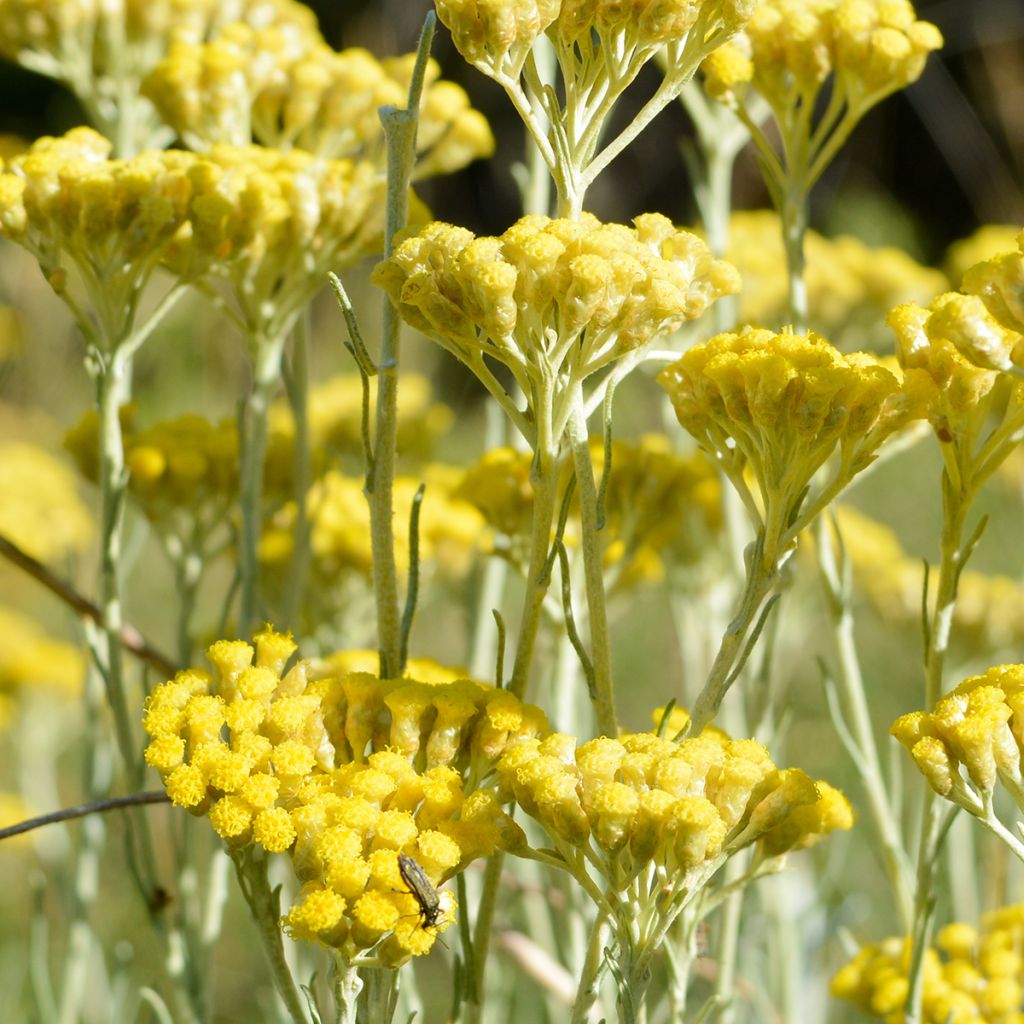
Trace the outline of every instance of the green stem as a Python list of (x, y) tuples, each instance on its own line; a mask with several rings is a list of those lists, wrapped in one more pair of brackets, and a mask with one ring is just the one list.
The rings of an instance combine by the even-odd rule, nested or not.
[(599, 994), (598, 984), (603, 967), (607, 929), (607, 917), (603, 910), (598, 909), (591, 932), (586, 955), (572, 1011), (571, 1024), (587, 1024), (590, 1011), (596, 1002)]
[(254, 357), (251, 391), (245, 406), (240, 469), (240, 491), (241, 534), (238, 555), (238, 564), (240, 581), (237, 631), (240, 637), (249, 637), (259, 624), (259, 579), (258, 546), (262, 526), (263, 480), (270, 404), (280, 376), (284, 337), (257, 337), (251, 340)]
[(335, 972), (334, 985), (335, 1009), (335, 1024), (356, 1024), (357, 1016), (358, 998), (363, 988), (363, 984), (358, 968), (348, 963), (341, 955), (336, 953), (334, 957)]
[(598, 531), (598, 494), (594, 478), (586, 423), (583, 412), (582, 388), (578, 386), (569, 427), (569, 435), (574, 464), (581, 519), (581, 538), (595, 689), (594, 705), (597, 728), (601, 734), (612, 737), (619, 735), (615, 709), (604, 581), (603, 560)]
[(541, 620), (543, 604), (550, 582), (548, 567), (552, 528), (557, 504), (558, 484), (562, 461), (557, 454), (549, 450), (537, 449), (532, 475), (534, 489), (530, 552), (525, 583), (525, 591), (510, 687), (511, 693), (521, 697), (526, 691), (538, 632)]
[[(963, 567), (963, 533), (967, 515), (973, 500), (973, 491), (954, 485), (945, 471), (942, 478), (943, 516), (940, 563), (935, 605), (930, 618), (929, 640), (925, 653), (925, 707), (930, 711), (943, 690), (943, 672), (955, 606), (959, 574)], [(934, 880), (938, 855), (944, 835), (942, 807), (934, 791), (926, 784), (917, 859), (917, 871), (912, 934), (912, 953), (908, 976), (908, 993), (905, 1015), (906, 1024), (919, 1024), (923, 1019), (923, 979), (924, 954), (930, 942), (935, 912)]]
[(694, 706), (690, 727), (690, 735), (696, 736), (713, 720), (731, 683), (735, 667), (744, 650), (754, 624), (776, 586), (778, 568), (771, 562), (766, 563), (759, 549), (748, 565), (746, 584), (739, 609), (724, 633), (706, 682)]
[(290, 368), (288, 392), (294, 425), (293, 494), (296, 510), (293, 532), (293, 546), (284, 611), (285, 626), (294, 629), (300, 629), (310, 564), (310, 527), (307, 508), (308, 496), (312, 481), (311, 448), (308, 411), (310, 322), (308, 306), (298, 320), (293, 335), (293, 355)]
[(497, 851), (487, 862), (473, 933), (473, 962), (474, 974), (472, 988), (465, 1004), (463, 1024), (480, 1024), (483, 1017), (486, 994), (485, 984), (489, 949), (493, 931), (493, 925), (505, 854)]
[(807, 193), (802, 183), (798, 181), (786, 182), (780, 213), (788, 277), (788, 308), (792, 327), (796, 333), (806, 333), (809, 319), (808, 297), (805, 273), (805, 258), (804, 245), (807, 228)]
[[(370, 512), (374, 590), (376, 602), (380, 677), (391, 678), (401, 675), (401, 621), (393, 527), (393, 491), (397, 443), (400, 342), (400, 319), (390, 299), (384, 298), (376, 410), (376, 430), (372, 469), (367, 479), (366, 493)], [(407, 109), (382, 108), (380, 115), (387, 146), (387, 201), (384, 256), (392, 255), (396, 235), (407, 223), (410, 185), (415, 157), (416, 132), (425, 65), (433, 32), (433, 22), (428, 18), (421, 36), (417, 64), (410, 89)]]
[(267, 872), (267, 857), (260, 851), (252, 847), (244, 850), (229, 850), (243, 895), (248, 905), (266, 955), (275, 987), (293, 1024), (309, 1024), (304, 1001), (296, 985), (285, 956), (280, 925), (280, 890), (271, 888)]

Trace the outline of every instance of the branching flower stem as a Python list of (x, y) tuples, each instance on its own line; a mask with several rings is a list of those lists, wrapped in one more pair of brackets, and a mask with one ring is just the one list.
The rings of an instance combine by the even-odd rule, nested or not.
[[(374, 588), (376, 602), (380, 672), (382, 678), (396, 677), (401, 673), (401, 621), (393, 530), (393, 491), (397, 442), (400, 345), (400, 319), (390, 300), (384, 299), (376, 414), (376, 431), (371, 472), (367, 479), (366, 493), (370, 509)], [(384, 107), (380, 114), (387, 146), (388, 188), (384, 256), (392, 255), (395, 237), (407, 222), (409, 190), (415, 158), (416, 131), (427, 60), (434, 32), (435, 18), (431, 13), (425, 21), (419, 43), (417, 61), (410, 86), (406, 110)]]

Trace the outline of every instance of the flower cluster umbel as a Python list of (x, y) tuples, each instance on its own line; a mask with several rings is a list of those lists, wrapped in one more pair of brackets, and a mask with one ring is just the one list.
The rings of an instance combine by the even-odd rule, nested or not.
[(419, 921), (416, 902), (401, 882), (397, 855), (413, 856), (435, 886), (464, 868), (472, 859), (523, 843), (522, 834), (503, 811), (492, 788), (480, 788), (498, 758), (510, 748), (547, 731), (543, 713), (503, 691), (469, 680), (431, 684), (406, 679), (382, 680), (366, 673), (339, 674), (302, 660), (284, 670), (296, 647), (289, 637), (266, 629), (255, 637), (255, 648), (244, 641), (219, 641), (207, 651), (215, 673), (187, 670), (157, 687), (147, 700), (144, 724), (150, 739), (145, 761), (160, 772), (173, 803), (208, 818), (215, 831), (235, 850), (254, 844), (273, 854), (288, 852), (302, 889), (286, 920), (296, 935), (336, 947), (351, 961), (370, 950), (388, 967), (429, 950), (437, 931)]

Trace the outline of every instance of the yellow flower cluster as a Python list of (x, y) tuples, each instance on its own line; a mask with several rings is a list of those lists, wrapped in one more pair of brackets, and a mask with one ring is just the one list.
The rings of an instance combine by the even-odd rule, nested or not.
[(0, 445), (0, 533), (34, 558), (45, 563), (52, 563), (72, 553), (83, 550), (93, 539), (95, 530), (91, 514), (77, 493), (74, 477), (67, 467), (44, 449), (32, 444), (12, 441)]
[[(672, 451), (662, 435), (646, 435), (635, 442), (615, 441), (612, 446), (611, 473), (605, 493), (605, 524), (599, 535), (610, 589), (662, 578), (664, 557), (692, 557), (705, 538), (719, 529), (721, 514), (719, 481), (713, 465), (703, 454), (684, 456)], [(475, 505), (498, 535), (493, 551), (525, 570), (532, 518), (533, 500), (529, 454), (505, 447), (486, 452), (465, 474), (455, 494)], [(578, 502), (572, 504), (563, 537), (570, 548), (578, 542), (580, 532)], [(605, 453), (601, 442), (591, 442), (591, 454), (596, 472), (600, 473)]]
[(835, 105), (839, 96), (852, 109), (862, 112), (889, 94), (915, 81), (923, 70), (928, 54), (942, 46), (942, 36), (932, 23), (917, 20), (910, 0), (766, 0), (758, 5), (742, 32), (716, 51), (704, 62), (705, 84), (710, 95), (734, 106), (743, 104), (747, 89), (751, 87), (767, 100), (777, 115), (799, 103), (809, 105), (828, 76), (834, 74)]
[[(400, 476), (395, 479), (394, 516), (395, 555), (400, 573), (409, 571), (409, 523), (414, 498), (421, 482), (426, 484), (419, 520), (419, 556), (421, 569), (430, 565), (453, 577), (466, 574), (481, 543), (485, 521), (472, 505), (453, 494), (456, 473), (444, 466), (427, 465), (419, 477)], [(370, 578), (372, 570), (369, 511), (362, 478), (349, 477), (332, 469), (313, 485), (307, 500), (307, 512), (311, 525), (311, 546), (314, 570), (325, 587), (335, 586), (349, 572)], [(273, 518), (261, 537), (259, 552), (261, 561), (268, 567), (286, 569), (292, 553), (295, 506), (289, 503)]]
[(108, 159), (112, 144), (90, 128), (76, 128), (60, 138), (40, 138), (25, 153), (6, 161), (0, 176), (0, 233), (33, 253), (53, 289), (63, 295), (69, 287), (69, 267), (74, 265), (84, 281), (84, 287), (100, 317), (103, 342), (125, 337), (131, 325), (140, 291), (189, 217), (195, 157), (179, 151), (150, 152), (125, 160)]
[(494, 380), (483, 359), (486, 355), (508, 367), (527, 396), (558, 383), (575, 384), (660, 334), (700, 315), (716, 299), (739, 289), (738, 277), (731, 265), (713, 258), (705, 243), (689, 232), (678, 230), (663, 216), (649, 213), (636, 218), (633, 227), (602, 223), (587, 213), (578, 221), (533, 215), (522, 218), (499, 237), (475, 237), (468, 230), (436, 221), (400, 245), (392, 257), (377, 266), (372, 280), (386, 290), (404, 319), (465, 362), (484, 381)]
[[(943, 273), (917, 263), (901, 249), (890, 247), (871, 247), (851, 235), (829, 239), (810, 229), (805, 236), (806, 275), (810, 327), (830, 338), (841, 349), (848, 342), (877, 351), (892, 344), (884, 322), (887, 314), (897, 303), (929, 303), (949, 286)], [(738, 322), (777, 330), (785, 324), (788, 313), (788, 283), (785, 254), (778, 214), (770, 210), (734, 212), (730, 221), (730, 241), (725, 257), (737, 267), (741, 276)]]
[[(771, 557), (780, 555), (804, 525), (856, 475), (873, 461), (881, 444), (919, 414), (919, 399), (875, 358), (862, 353), (842, 355), (822, 337), (747, 329), (735, 334), (724, 334), (694, 347), (660, 374), (659, 381), (669, 394), (680, 422), (719, 462), (756, 520), (762, 523), (771, 545), (782, 545)], [(810, 497), (807, 492), (814, 476), (838, 449), (838, 464)], [(759, 491), (760, 507), (749, 490), (744, 475), (749, 469)]]
[[(928, 308), (910, 304), (898, 306), (890, 312), (889, 323), (896, 335), (899, 360), (925, 383), (929, 420), (940, 443), (946, 472), (953, 486), (965, 494), (973, 493), (1016, 449), (1018, 435), (1024, 421), (1024, 310), (1020, 296), (1024, 287), (1024, 233), (1019, 234), (1017, 250), (1003, 253), (970, 267), (963, 275), (962, 291), (939, 295)], [(1002, 420), (993, 428), (989, 422), (995, 412)]]
[[(938, 933), (934, 947), (924, 953), (922, 1017), (923, 1024), (1024, 1024), (1024, 957), (1020, 954), (1024, 941), (1024, 905), (1010, 905), (983, 916), (980, 928), (965, 922), (953, 922)], [(875, 945), (865, 946), (836, 974), (832, 982), (832, 994), (853, 1003), (861, 1012), (890, 1024), (900, 1024), (904, 1019), (904, 1007), (909, 990), (908, 971), (911, 951), (909, 940), (893, 937)]]
[(0, 725), (6, 724), (12, 712), (18, 693), (39, 687), (52, 688), (73, 699), (80, 692), (85, 672), (85, 661), (80, 651), (69, 644), (53, 639), (33, 620), (13, 609), (0, 606), (0, 635), (4, 636), (0, 648)]
[(683, 910), (730, 855), (756, 843), (755, 865), (814, 843), (834, 829), (850, 829), (854, 817), (845, 796), (824, 782), (815, 782), (799, 769), (777, 769), (763, 746), (752, 740), (734, 740), (715, 729), (677, 743), (652, 733), (625, 734), (616, 739), (601, 737), (577, 746), (573, 737), (557, 733), (522, 743), (507, 752), (497, 764), (502, 785), (524, 811), (543, 826), (566, 869), (579, 877), (592, 867), (600, 873), (619, 923), (656, 916), (669, 921)]
[[(844, 552), (849, 559), (857, 589), (866, 596), (888, 626), (914, 628), (921, 619), (922, 564), (906, 553), (893, 529), (849, 506), (839, 505), (832, 508), (841, 532)], [(959, 577), (951, 638), (956, 647), (978, 653), (1012, 649), (1024, 641), (1024, 624), (1018, 611), (1024, 604), (1024, 589), (1018, 581), (1008, 576), (965, 570)]]
[[(308, 426), (311, 446), (342, 458), (356, 456), (362, 462), (363, 444), (360, 427), (363, 397), (361, 378), (356, 374), (338, 374), (311, 385), (307, 399)], [(430, 379), (416, 372), (403, 372), (398, 396), (396, 445), (399, 458), (419, 460), (432, 458), (438, 441), (449, 431), (454, 419), (452, 408), (435, 398)], [(277, 449), (282, 459), (292, 460), (294, 426), (290, 406), (284, 402), (276, 402), (270, 409), (270, 434), (268, 460), (274, 462)], [(369, 383), (371, 409), (376, 401), (377, 378), (372, 376)]]
[(639, 0), (625, 5), (617, 0), (517, 0), (511, 3), (482, 3), (477, 0), (435, 0), (438, 17), (449, 30), (460, 53), (470, 63), (497, 80), (517, 77), (535, 41), (545, 30), (560, 53), (573, 55), (584, 68), (604, 67), (606, 76), (631, 81), (642, 66), (657, 50), (667, 45), (681, 49), (688, 41), (698, 54), (710, 41), (712, 46), (738, 29), (750, 15), (753, 4), (748, 0)]
[[(158, 770), (174, 804), (207, 817), (217, 833), (234, 849), (254, 844), (272, 853), (288, 852), (302, 888), (285, 921), (295, 935), (334, 946), (351, 960), (370, 949), (388, 967), (429, 951), (438, 929), (424, 926), (399, 870), (399, 853), (413, 858), (436, 886), (478, 857), (522, 844), (522, 834), (502, 810), (493, 790), (477, 788), (504, 752), (547, 731), (543, 713), (502, 691), (469, 680), (432, 684), (407, 679), (381, 680), (364, 672), (320, 677), (311, 664), (301, 660), (285, 671), (296, 644), (268, 628), (255, 637), (255, 648), (242, 641), (219, 641), (207, 651), (215, 672), (188, 670), (155, 688), (145, 704), (146, 762)], [(452, 921), (455, 906), (445, 901), (441, 927)]]
[(992, 809), (992, 797), (997, 781), (1001, 781), (1020, 809), (1024, 811), (1024, 781), (1021, 774), (1021, 758), (1024, 747), (1024, 665), (1000, 665), (965, 680), (950, 693), (938, 701), (932, 710), (915, 712), (902, 716), (895, 721), (890, 731), (908, 751), (921, 772), (939, 795), (961, 806), (999, 834), (1000, 827)]
[(371, 163), (320, 159), (299, 150), (285, 152), (253, 146), (243, 147), (216, 146), (201, 157), (195, 157), (188, 233), (171, 257), (171, 268), (187, 279), (200, 278), (207, 286), (225, 285), (229, 303), (251, 339), (280, 339), (287, 333), (301, 309), (322, 285), (327, 269), (340, 269), (373, 252), (380, 243), (384, 214), (384, 178)]
[[(358, 47), (335, 52), (319, 37), (295, 25), (272, 24), (264, 28), (238, 23), (226, 26), (210, 41), (186, 39), (176, 43), (145, 80), (143, 90), (163, 117), (191, 148), (204, 150), (219, 142), (241, 147), (254, 142), (281, 150), (299, 148), (326, 158), (368, 159), (382, 166), (385, 146), (377, 109), (384, 105), (405, 106), (414, 55), (382, 61)], [(438, 81), (438, 68), (431, 62), (417, 132), (418, 177), (453, 171), (493, 151), (493, 138), (483, 116), (471, 108), (465, 92), (454, 83)]]

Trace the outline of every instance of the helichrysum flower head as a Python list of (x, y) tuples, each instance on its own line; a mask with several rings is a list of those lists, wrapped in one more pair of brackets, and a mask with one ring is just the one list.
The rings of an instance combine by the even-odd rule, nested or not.
[(515, 0), (511, 4), (505, 0), (436, 0), (435, 4), (439, 20), (449, 29), (456, 47), (467, 62), (494, 76), (517, 77), (535, 41), (558, 17), (562, 0)]
[[(413, 60), (399, 57), (381, 62), (365, 49), (353, 48), (337, 52), (296, 25), (273, 24), (264, 28), (238, 23), (227, 26), (211, 41), (184, 39), (176, 43), (144, 82), (144, 91), (165, 119), (192, 148), (205, 150), (218, 143), (240, 146), (254, 143), (282, 150), (299, 148), (323, 157), (369, 160), (383, 167), (384, 143), (378, 112), (383, 105), (405, 106)], [(438, 67), (431, 62), (418, 125), (416, 177), (453, 171), (493, 151), (493, 138), (485, 119), (471, 108), (465, 92), (453, 83), (438, 81)]]
[(992, 827), (992, 795), (997, 783), (1002, 782), (1020, 808), (1024, 809), (1024, 781), (1021, 776), (1021, 753), (1024, 740), (1024, 665), (1002, 665), (967, 679), (937, 703), (931, 711), (906, 714), (893, 723), (891, 733), (904, 745), (931, 786), (942, 796), (960, 805)]
[(994, 321), (1007, 333), (1017, 339), (1010, 353), (1010, 358), (1015, 365), (1024, 365), (1024, 338), (1020, 337), (1024, 329), (1024, 230), (1018, 235), (1016, 249), (986, 259), (971, 267), (964, 274), (960, 289), (969, 296), (979, 298)]
[(912, 5), (904, 0), (769, 0), (758, 5), (741, 34), (711, 55), (704, 65), (706, 87), (712, 96), (734, 104), (742, 103), (747, 88), (754, 87), (778, 112), (802, 98), (813, 97), (831, 73), (846, 103), (861, 113), (884, 96), (915, 81), (921, 74), (928, 54), (942, 45), (941, 33), (930, 23), (916, 20)]
[[(925, 950), (922, 992), (922, 1020), (927, 1024), (945, 1024), (949, 1021), (1017, 1021), (1024, 996), (1024, 959), (1020, 954), (1024, 928), (1024, 906), (1009, 905), (984, 915), (979, 926), (965, 922), (954, 922), (937, 931), (934, 946)], [(910, 940), (895, 937), (864, 947), (832, 979), (832, 995), (853, 1003), (861, 1012), (873, 1018), (888, 1021), (902, 1018), (909, 991)]]
[[(734, 740), (714, 729), (678, 742), (649, 733), (626, 734), (616, 739), (602, 737), (577, 745), (574, 738), (558, 734), (520, 744), (507, 752), (497, 765), (502, 784), (523, 810), (541, 824), (568, 870), (577, 873), (584, 862), (598, 871), (623, 941), (642, 947), (654, 919), (671, 920), (702, 895), (702, 890), (725, 860), (740, 849), (757, 843), (756, 859), (772, 858), (853, 824), (849, 805), (839, 792), (795, 769), (777, 770), (764, 747), (752, 740)], [(621, 893), (640, 894), (622, 900)]]
[(42, 562), (51, 563), (87, 547), (96, 533), (92, 516), (77, 492), (73, 472), (45, 449), (33, 444), (11, 441), (0, 445), (0, 533), (28, 554)]
[[(843, 355), (821, 337), (747, 329), (735, 334), (725, 334), (692, 348), (677, 362), (663, 370), (658, 380), (668, 391), (681, 424), (718, 460), (754, 514), (782, 548), (794, 538), (793, 525), (806, 523), (858, 473), (873, 461), (881, 444), (920, 412), (918, 398), (875, 358), (861, 353)], [(821, 489), (808, 497), (806, 488), (835, 452), (838, 462)], [(743, 476), (749, 470), (757, 484), (758, 502), (749, 492)]]
[[(255, 638), (255, 647), (241, 641), (219, 641), (207, 651), (214, 673), (188, 670), (156, 688), (145, 703), (146, 762), (159, 771), (173, 803), (209, 818), (212, 828), (236, 849), (254, 844), (274, 853), (288, 852), (303, 888), (285, 921), (296, 936), (332, 945), (350, 959), (371, 948), (388, 967), (429, 951), (439, 928), (422, 926), (417, 903), (402, 880), (397, 855), (412, 857), (436, 887), (472, 860), (523, 843), (522, 834), (502, 809), (493, 790), (479, 788), (504, 753), (548, 731), (542, 712), (505, 692), (467, 679), (429, 684), (409, 679), (381, 680), (366, 673), (337, 674), (301, 660), (288, 669), (296, 644), (268, 627)], [(455, 912), (450, 897), (444, 897), (438, 924), (448, 926)]]
[(59, 138), (41, 138), (24, 154), (7, 162), (0, 177), (0, 233), (28, 250), (35, 257), (48, 281), (58, 294), (83, 289), (86, 297), (73, 296), (75, 302), (97, 313), (101, 343), (110, 344), (128, 335), (139, 293), (190, 216), (195, 157), (178, 151), (153, 152), (122, 160), (109, 159), (110, 143), (90, 128), (77, 128)]
[(568, 387), (658, 336), (699, 315), (716, 299), (739, 288), (733, 267), (712, 257), (705, 244), (659, 215), (642, 215), (632, 227), (603, 223), (585, 213), (579, 221), (533, 216), (524, 217), (499, 237), (475, 237), (467, 230), (436, 222), (400, 245), (392, 257), (375, 268), (374, 281), (386, 290), (404, 319), (457, 356), (481, 377), (489, 377), (485, 355), (507, 365), (528, 397), (554, 381)]
[(201, 157), (195, 157), (190, 179), (189, 231), (172, 253), (171, 267), (183, 276), (223, 284), (230, 302), (251, 337), (283, 337), (300, 310), (321, 285), (327, 269), (344, 267), (374, 251), (383, 230), (383, 178), (372, 164), (342, 160), (323, 160), (296, 149), (286, 153), (254, 146), (242, 147), (217, 146)]
[(958, 284), (967, 270), (976, 264), (1017, 250), (1021, 226), (1017, 224), (985, 224), (967, 237), (954, 242), (947, 250), (944, 262), (944, 268), (954, 285)]

